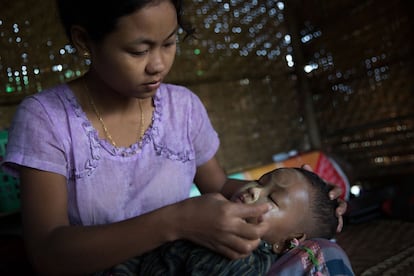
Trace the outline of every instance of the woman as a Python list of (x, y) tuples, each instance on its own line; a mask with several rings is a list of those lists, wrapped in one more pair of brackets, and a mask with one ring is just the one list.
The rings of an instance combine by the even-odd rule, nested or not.
[[(258, 246), (261, 236), (270, 228), (266, 223), (248, 224), (244, 218), (254, 217), (261, 218), (270, 208), (267, 204), (241, 206), (226, 199), (238, 188), (240, 182), (228, 179), (215, 157), (219, 144), (219, 140), (198, 97), (186, 88), (162, 83), (174, 62), (178, 27), (183, 26), (181, 0), (118, 0), (97, 2), (74, 0), (60, 0), (58, 5), (63, 25), (78, 53), (91, 60), (89, 71), (83, 76), (66, 84), (60, 85), (27, 98), (21, 104), (11, 127), (4, 168), (20, 176), (24, 234), (30, 259), (36, 270), (42, 274), (87, 274), (105, 269), (173, 240), (186, 239), (211, 249), (232, 259), (241, 258), (251, 253)], [(187, 199), (193, 180), (204, 195), (200, 197)], [(346, 207), (343, 203), (338, 212), (340, 219)], [(341, 191), (332, 190), (333, 197), (337, 197)]]

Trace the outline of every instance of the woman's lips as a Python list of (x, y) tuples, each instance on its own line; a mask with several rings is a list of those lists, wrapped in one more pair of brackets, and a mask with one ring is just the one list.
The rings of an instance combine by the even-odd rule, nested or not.
[(154, 81), (156, 82), (151, 82), (143, 84), (144, 87), (148, 90), (152, 91), (158, 89), (160, 87), (161, 83), (160, 81)]

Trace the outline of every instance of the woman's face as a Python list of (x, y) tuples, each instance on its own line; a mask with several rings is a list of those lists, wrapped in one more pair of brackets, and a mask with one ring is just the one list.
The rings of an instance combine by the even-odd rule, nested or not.
[[(233, 195), (232, 200), (236, 202), (247, 204), (270, 203), (273, 207), (263, 218), (266, 222), (270, 224), (270, 231), (261, 238), (270, 243), (280, 242), (296, 234), (305, 233), (305, 227), (307, 219), (311, 216), (310, 201), (311, 185), (307, 183), (306, 178), (298, 171), (294, 169), (284, 168), (275, 170), (264, 175), (256, 182), (250, 182)], [(251, 223), (257, 223), (256, 218), (252, 218), (247, 221)]]
[(115, 90), (118, 93), (126, 96), (133, 97), (144, 98), (153, 96), (163, 80), (170, 70), (174, 61), (176, 51), (177, 31), (178, 27), (177, 16), (175, 8), (170, 1), (160, 1), (156, 4), (150, 4), (139, 10), (127, 16), (121, 17), (118, 23), (115, 31), (111, 33), (99, 44), (91, 42), (90, 47), (92, 63), (90, 69), (90, 73), (106, 84), (106, 88)]

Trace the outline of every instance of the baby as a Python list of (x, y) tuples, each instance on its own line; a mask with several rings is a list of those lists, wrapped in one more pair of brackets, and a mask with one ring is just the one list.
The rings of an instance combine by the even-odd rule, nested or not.
[[(330, 200), (327, 195), (330, 188), (319, 176), (314, 173), (301, 168), (280, 168), (265, 174), (257, 181), (248, 183), (232, 196), (232, 201), (249, 204), (268, 202), (274, 207), (265, 215), (265, 219), (271, 226), (271, 230), (262, 237), (264, 241), (271, 245), (274, 252), (279, 253), (284, 251), (291, 240), (296, 239), (300, 241), (309, 238), (331, 238), (336, 234), (337, 218), (335, 215), (335, 210), (337, 202)], [(255, 218), (247, 221), (253, 223), (257, 223)]]
[(253, 204), (267, 202), (273, 207), (262, 219), (253, 218), (247, 219), (247, 223), (257, 223), (264, 221), (270, 224), (270, 231), (263, 236), (260, 246), (249, 256), (243, 259), (231, 260), (208, 249), (197, 245), (189, 241), (183, 240), (175, 241), (164, 245), (152, 251), (117, 266), (102, 275), (241, 275), (261, 275), (265, 274), (278, 257), (289, 249), (291, 242), (297, 243), (309, 238), (332, 238), (336, 232), (337, 220), (335, 213), (337, 202), (329, 199), (328, 194), (329, 186), (318, 176), (314, 173), (301, 168), (280, 168), (265, 174), (257, 181), (249, 182), (233, 195), (231, 200), (243, 204)]

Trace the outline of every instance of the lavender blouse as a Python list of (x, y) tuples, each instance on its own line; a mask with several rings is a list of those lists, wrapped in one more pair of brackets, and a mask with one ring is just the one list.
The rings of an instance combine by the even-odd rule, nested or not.
[(67, 180), (69, 217), (71, 224), (86, 225), (103, 224), (127, 219), (182, 200), (188, 197), (197, 167), (214, 157), (219, 145), (218, 136), (211, 124), (204, 106), (196, 95), (184, 87), (167, 84), (162, 84), (154, 97), (155, 109), (151, 125), (144, 135), (141, 149), (137, 143), (128, 148), (115, 148), (105, 140), (99, 139), (97, 131), (93, 127), (78, 103), (73, 93), (67, 85), (63, 84), (26, 98), (21, 104), (16, 114), (10, 130), (6, 156), (3, 164), (5, 171), (17, 175), (16, 167), (20, 165), (64, 175)]

